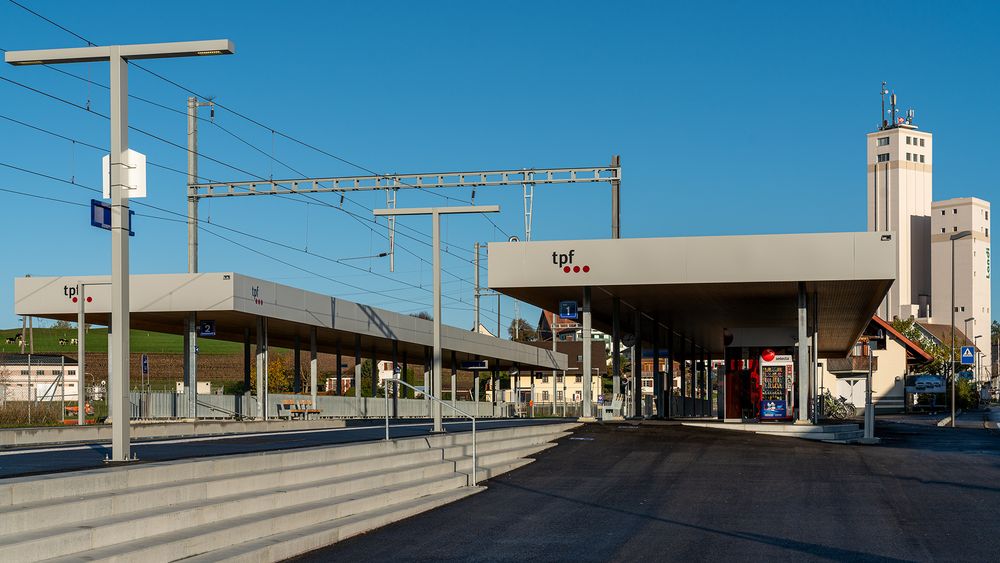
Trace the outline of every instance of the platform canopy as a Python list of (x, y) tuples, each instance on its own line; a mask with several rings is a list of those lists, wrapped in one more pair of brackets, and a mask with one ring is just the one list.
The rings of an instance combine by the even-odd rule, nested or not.
[[(171, 334), (183, 334), (188, 313), (195, 312), (199, 320), (215, 320), (216, 339), (244, 342), (247, 330), (254, 343), (258, 318), (267, 318), (268, 346), (294, 348), (297, 338), (303, 349), (308, 350), (311, 329), (316, 327), (318, 352), (335, 353), (339, 347), (345, 357), (354, 356), (356, 342), (360, 343), (361, 357), (370, 359), (374, 351), (378, 359), (391, 360), (393, 341), (397, 342), (398, 362), (405, 352), (410, 365), (423, 362), (427, 349), (432, 346), (433, 325), (431, 321), (230, 272), (215, 273), (133, 275), (130, 279), (131, 328)], [(86, 284), (87, 323), (107, 325), (110, 319), (110, 280), (107, 275), (15, 278), (15, 314), (76, 322), (78, 305), (73, 299), (77, 284)], [(564, 354), (449, 326), (442, 326), (443, 366), (450, 369), (453, 352), (457, 363), (482, 359), (504, 370), (515, 364), (525, 369), (566, 369), (567, 360)]]
[(561, 301), (582, 302), (583, 287), (591, 287), (593, 328), (611, 333), (613, 297), (621, 298), (621, 328), (626, 335), (635, 333), (636, 311), (640, 312), (642, 341), (649, 342), (655, 321), (664, 340), (669, 330), (717, 357), (721, 354), (732, 329), (788, 329), (793, 335), (797, 325), (800, 287), (817, 306), (817, 313), (809, 312), (810, 326), (817, 324), (820, 357), (844, 357), (856, 342), (897, 276), (895, 234), (886, 232), (849, 233), (657, 238), (495, 243), (489, 245), (488, 286), (494, 290), (549, 311), (558, 311)]

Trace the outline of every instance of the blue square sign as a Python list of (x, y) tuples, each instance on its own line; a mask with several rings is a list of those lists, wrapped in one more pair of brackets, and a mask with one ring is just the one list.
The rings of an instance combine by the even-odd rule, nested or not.
[(974, 365), (975, 361), (975, 351), (974, 346), (961, 346), (961, 365)]
[(559, 317), (563, 319), (578, 319), (578, 305), (576, 301), (561, 301), (559, 304)]

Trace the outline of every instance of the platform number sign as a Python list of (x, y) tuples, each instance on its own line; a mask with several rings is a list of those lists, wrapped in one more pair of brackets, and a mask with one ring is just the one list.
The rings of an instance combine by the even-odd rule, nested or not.
[(202, 337), (211, 337), (216, 336), (216, 326), (214, 320), (203, 320), (198, 322), (198, 335)]
[(148, 354), (142, 354), (141, 359), (141, 367), (142, 375), (147, 376), (149, 373), (149, 369)]
[(576, 301), (561, 301), (559, 304), (559, 317), (563, 319), (578, 319), (578, 305)]
[(973, 346), (961, 346), (961, 361), (962, 365), (973, 365), (975, 362), (975, 352)]

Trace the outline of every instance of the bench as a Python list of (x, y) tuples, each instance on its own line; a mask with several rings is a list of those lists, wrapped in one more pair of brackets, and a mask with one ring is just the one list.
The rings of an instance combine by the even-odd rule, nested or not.
[[(74, 406), (67, 406), (66, 409), (67, 414), (77, 414), (79, 410), (78, 406), (72, 405)], [(91, 415), (94, 414), (94, 410), (91, 404), (87, 403), (85, 406), (85, 414)]]
[(281, 400), (277, 406), (279, 419), (283, 416), (289, 420), (294, 418), (307, 419), (315, 415), (317, 419), (322, 410), (314, 408), (311, 399), (294, 399), (292, 400)]

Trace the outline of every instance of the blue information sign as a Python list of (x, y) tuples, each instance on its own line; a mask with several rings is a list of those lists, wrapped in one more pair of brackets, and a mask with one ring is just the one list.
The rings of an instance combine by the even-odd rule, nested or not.
[(961, 365), (973, 365), (975, 362), (975, 350), (973, 346), (961, 346)]
[[(108, 230), (112, 230), (111, 219), (111, 205), (103, 201), (91, 199), (91, 222), (92, 226)], [(132, 221), (134, 216), (134, 211), (129, 210), (129, 225), (130, 229), (129, 236), (135, 236), (135, 232), (131, 230)]]
[(576, 301), (561, 301), (559, 304), (559, 317), (563, 319), (578, 319), (578, 305)]
[(202, 320), (198, 322), (198, 335), (204, 337), (212, 337), (216, 336), (216, 326), (214, 320)]

